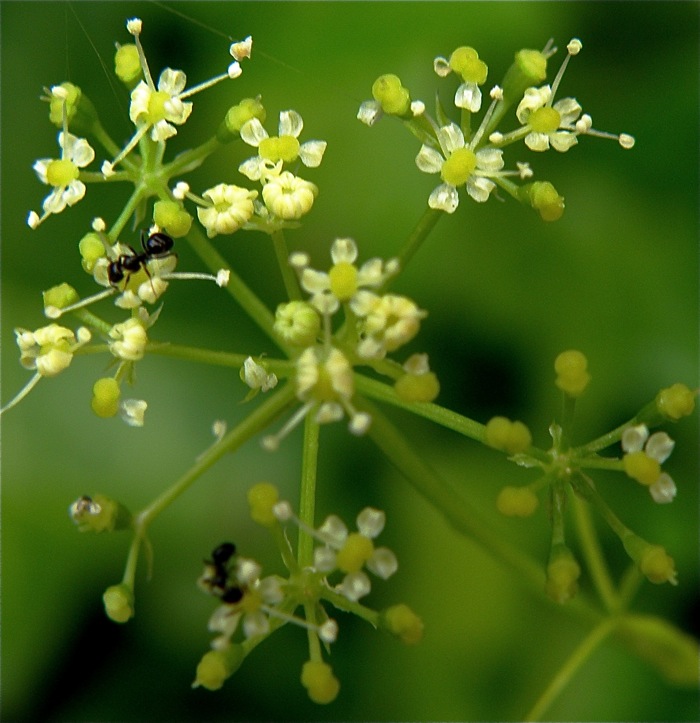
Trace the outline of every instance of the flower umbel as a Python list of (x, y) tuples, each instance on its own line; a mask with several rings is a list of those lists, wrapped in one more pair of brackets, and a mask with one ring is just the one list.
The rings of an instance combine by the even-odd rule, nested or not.
[(660, 504), (672, 502), (676, 494), (676, 487), (672, 478), (666, 473), (661, 473), (661, 465), (670, 455), (674, 446), (673, 440), (664, 432), (656, 432), (650, 435), (648, 428), (644, 425), (638, 425), (625, 430), (622, 436), (621, 444), (624, 452), (623, 463), (626, 474), (642, 484), (649, 487), (649, 491), (654, 501)]

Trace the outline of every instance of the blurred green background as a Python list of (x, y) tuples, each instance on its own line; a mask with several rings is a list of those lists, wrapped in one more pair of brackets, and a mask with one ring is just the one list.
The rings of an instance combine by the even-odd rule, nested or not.
[[(563, 348), (580, 348), (588, 355), (594, 382), (578, 407), (577, 433), (583, 442), (623, 422), (662, 387), (678, 381), (698, 385), (698, 4), (679, 2), (344, 2), (50, 3), (2, 2), (2, 400), (6, 403), (30, 376), (19, 366), (13, 328), (43, 325), (40, 290), (67, 280), (84, 296), (93, 290), (79, 263), (76, 244), (97, 213), (112, 221), (128, 191), (90, 187), (85, 200), (31, 233), (24, 221), (47, 193), (30, 168), (36, 159), (56, 155), (56, 133), (39, 98), (43, 88), (70, 79), (92, 98), (113, 138), (129, 138), (128, 95), (111, 75), (114, 41), (128, 42), (124, 19), (143, 18), (143, 41), (154, 75), (167, 65), (185, 70), (191, 85), (219, 72), (227, 64), (227, 39), (254, 35), (254, 53), (241, 78), (197, 97), (193, 115), (171, 146), (177, 151), (210, 135), (226, 108), (246, 96), (262, 94), (273, 134), (278, 111), (294, 107), (306, 121), (302, 140), (325, 138), (328, 148), (322, 167), (302, 174), (322, 190), (302, 229), (288, 233), (290, 247), (310, 250), (316, 267), (327, 268), (329, 242), (341, 235), (357, 239), (362, 259), (395, 253), (422, 213), (436, 179), (416, 171), (417, 142), (390, 118), (370, 130), (354, 119), (376, 76), (393, 71), (429, 107), (435, 90), (432, 59), (467, 43), (489, 64), (489, 84), (499, 82), (517, 49), (582, 38), (584, 51), (570, 63), (559, 96), (575, 95), (600, 129), (635, 134), (635, 150), (587, 137), (567, 155), (506, 150), (507, 166), (528, 159), (538, 179), (551, 181), (567, 201), (565, 216), (549, 226), (511, 199), (478, 205), (463, 198), (456, 214), (443, 219), (395, 287), (430, 312), (413, 347), (427, 352), (442, 383), (440, 402), (483, 422), (497, 412), (527, 422), (540, 446), (549, 446), (547, 427), (559, 409), (551, 362)], [(367, 503), (388, 510), (388, 525), (380, 540), (396, 551), (401, 567), (390, 583), (376, 583), (368, 603), (378, 608), (403, 600), (423, 616), (427, 630), (423, 644), (411, 649), (342, 614), (331, 661), (343, 689), (331, 707), (313, 706), (299, 683), (306, 636), (286, 628), (258, 648), (219, 693), (189, 689), (197, 661), (210, 643), (206, 623), (214, 604), (194, 587), (203, 556), (226, 538), (272, 571), (280, 569), (270, 540), (247, 519), (244, 492), (257, 480), (272, 480), (296, 500), (299, 436), (289, 439), (276, 455), (263, 454), (255, 440), (212, 470), (151, 527), (156, 563), (150, 583), (139, 569), (135, 619), (123, 627), (105, 620), (100, 593), (121, 578), (128, 538), (77, 534), (65, 510), (82, 493), (107, 492), (137, 510), (175, 480), (210, 442), (210, 424), (220, 417), (233, 424), (247, 412), (238, 373), (152, 357), (139, 364), (135, 395), (149, 400), (147, 424), (141, 431), (93, 417), (89, 405), (92, 383), (105, 369), (105, 358), (81, 357), (58, 379), (46, 381), (2, 420), (2, 718), (8, 721), (374, 720), (513, 720), (522, 717), (588, 629), (553, 605), (540, 602), (481, 549), (453, 533), (366, 440), (349, 438), (342, 424), (322, 430), (318, 515), (339, 511), (349, 524)], [(668, 430), (678, 446), (664, 467), (679, 485), (674, 504), (654, 506), (645, 490), (620, 476), (596, 475), (600, 491), (636, 533), (666, 546), (677, 562), (680, 586), (644, 586), (635, 609), (665, 616), (697, 635), (698, 589), (697, 415)], [(698, 691), (674, 689), (622, 647), (611, 641), (596, 652), (549, 712), (547, 720), (698, 720)], [(493, 501), (501, 485), (531, 480), (495, 454), (421, 421), (391, 412), (426, 458), (455, 483), (501, 534), (544, 562), (549, 548), (546, 505), (526, 521), (499, 519)], [(272, 350), (230, 300), (209, 285), (182, 284), (172, 289), (155, 333), (157, 339), (254, 354)], [(284, 298), (268, 238), (240, 233), (215, 243), (272, 308)], [(220, 181), (241, 182), (236, 169), (246, 150), (234, 145), (187, 179), (200, 191)], [(602, 542), (616, 574), (627, 564), (617, 539), (602, 528)], [(197, 269), (199, 264), (181, 241), (179, 269)], [(550, 63), (550, 80), (564, 55), (561, 51)]]

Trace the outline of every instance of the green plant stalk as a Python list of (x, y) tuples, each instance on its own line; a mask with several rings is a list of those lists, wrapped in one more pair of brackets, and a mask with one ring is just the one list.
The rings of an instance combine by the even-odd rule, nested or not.
[(587, 503), (573, 494), (572, 499), (576, 528), (583, 553), (590, 574), (597, 591), (606, 609), (610, 612), (618, 612), (621, 607), (621, 600), (616, 590), (600, 546), (598, 538), (590, 513), (590, 509)]
[(539, 720), (576, 673), (596, 649), (614, 629), (617, 624), (617, 620), (613, 618), (608, 618), (599, 623), (581, 642), (554, 677), (548, 686), (529, 712), (522, 718), (526, 723)]
[(286, 292), (290, 300), (300, 300), (302, 296), (298, 280), (296, 274), (289, 263), (289, 253), (285, 236), (282, 230), (275, 230), (271, 235), (273, 246), (284, 284)]
[(400, 264), (400, 269), (404, 270), (412, 258), (419, 249), (424, 241), (444, 214), (444, 212), (436, 209), (428, 208), (423, 214), (397, 256)]
[[(318, 453), (319, 445), (319, 425), (313, 418), (313, 414), (308, 414), (305, 419), (303, 445), (302, 468), (299, 508), (299, 517), (306, 526), (313, 529), (314, 524)], [(303, 569), (313, 565), (313, 539), (304, 529), (300, 529), (298, 541), (298, 566)]]

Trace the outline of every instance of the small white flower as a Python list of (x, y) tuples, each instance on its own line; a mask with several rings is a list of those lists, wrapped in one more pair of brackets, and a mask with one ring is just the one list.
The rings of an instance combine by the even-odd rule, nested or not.
[(477, 202), (485, 202), (495, 187), (491, 178), (506, 174), (502, 170), (504, 165), (501, 149), (485, 148), (475, 152), (471, 147), (473, 143), (467, 144), (460, 127), (452, 123), (439, 129), (437, 133), (440, 151), (424, 144), (416, 157), (416, 164), (421, 171), (432, 174), (440, 173), (443, 183), (434, 189), (429, 198), (428, 203), (431, 208), (440, 209), (448, 213), (454, 213), (459, 203), (457, 187), (465, 186), (470, 197)]
[(268, 373), (267, 369), (262, 365), (249, 356), (247, 357), (241, 370), (241, 378), (251, 390), (255, 390), (259, 389), (266, 392), (275, 387), (278, 383), (278, 379), (274, 373)]
[(254, 205), (253, 201), (258, 195), (257, 191), (253, 191), (233, 185), (221, 183), (203, 192), (203, 197), (211, 204), (207, 207), (199, 206), (196, 211), (200, 222), (206, 229), (208, 238), (212, 238), (218, 234), (232, 234), (246, 224), (254, 214)]
[(125, 322), (113, 325), (109, 333), (110, 340), (109, 349), (114, 356), (125, 361), (137, 361), (143, 358), (148, 340), (146, 330), (140, 321), (134, 317)]
[(268, 177), (262, 190), (262, 195), (265, 205), (271, 214), (286, 221), (299, 219), (311, 210), (315, 199), (318, 194), (318, 188), (314, 184), (294, 175), (288, 171), (284, 171), (277, 176)]
[(192, 111), (192, 102), (183, 102), (182, 97), (186, 84), (186, 75), (183, 71), (166, 68), (159, 77), (157, 89), (151, 87), (144, 81), (140, 81), (131, 94), (131, 101), (129, 113), (130, 118), (137, 128), (150, 128), (152, 141), (162, 141), (175, 135), (177, 131), (174, 125), (181, 125), (185, 123)]
[(90, 340), (91, 336), (88, 330), (82, 326), (77, 336), (69, 329), (53, 323), (32, 332), (24, 329), (15, 329), (16, 341), (20, 350), (20, 363), (24, 368), (37, 371), (40, 376), (45, 377), (55, 376), (67, 368), (71, 363), (75, 350)]
[(67, 132), (58, 133), (58, 142), (61, 149), (61, 159), (40, 159), (34, 163), (33, 168), (42, 183), (52, 186), (54, 188), (43, 201), (43, 213), (40, 218), (36, 212), (31, 212), (28, 218), (28, 225), (35, 230), (49, 215), (60, 213), (68, 206), (72, 206), (84, 197), (86, 188), (83, 182), (79, 180), (79, 169), (88, 166), (94, 159), (95, 155), (94, 151), (87, 141)]
[(144, 400), (130, 399), (125, 399), (120, 402), (120, 415), (122, 419), (127, 425), (135, 427), (140, 427), (144, 426), (145, 414), (148, 405)]
[(560, 152), (564, 152), (577, 143), (577, 133), (576, 122), (582, 112), (582, 108), (574, 98), (566, 98), (553, 104), (553, 93), (551, 87), (547, 85), (540, 88), (528, 88), (516, 111), (516, 115), (521, 124), (529, 130), (524, 142), (532, 151), (546, 151), (550, 146)]
[[(672, 453), (675, 443), (665, 432), (656, 432), (650, 435), (648, 427), (643, 424), (628, 428), (622, 433), (621, 444), (623, 451), (627, 454), (634, 454), (643, 453), (660, 465), (664, 463)], [(673, 479), (666, 473), (662, 472), (649, 486), (649, 491), (652, 498), (657, 504), (664, 504), (672, 502), (676, 495), (677, 489)]]
[(260, 155), (248, 159), (241, 164), (238, 170), (252, 180), (259, 180), (270, 174), (280, 173), (283, 163), (292, 163), (299, 158), (306, 167), (316, 167), (320, 165), (327, 145), (325, 141), (314, 140), (299, 144), (298, 138), (303, 128), (303, 120), (300, 114), (292, 110), (280, 112), (278, 130), (278, 136), (270, 137), (258, 118), (252, 118), (241, 127), (240, 134), (242, 141), (258, 149)]
[(421, 321), (428, 313), (420, 308), (411, 300), (400, 295), (388, 294), (380, 296), (365, 291), (358, 300), (356, 306), (358, 316), (362, 317), (362, 322), (359, 327), (362, 338), (357, 348), (358, 354), (364, 358), (383, 358), (387, 352), (394, 351), (414, 338), (419, 330)]
[(251, 57), (253, 41), (252, 36), (249, 35), (242, 41), (235, 42), (231, 44), (229, 51), (232, 56), (236, 61), (240, 61), (246, 58), (250, 58)]

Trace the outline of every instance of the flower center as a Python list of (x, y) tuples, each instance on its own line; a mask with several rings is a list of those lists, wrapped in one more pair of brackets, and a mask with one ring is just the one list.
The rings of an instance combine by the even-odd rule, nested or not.
[(150, 94), (148, 105), (148, 113), (149, 121), (154, 124), (166, 118), (165, 103), (171, 99), (171, 97), (166, 91), (155, 91)]
[(46, 173), (48, 183), (55, 187), (61, 187), (69, 185), (73, 181), (78, 178), (79, 171), (76, 165), (72, 162), (68, 160), (53, 160), (48, 165)]
[(333, 266), (329, 271), (330, 287), (331, 292), (341, 303), (349, 300), (353, 297), (357, 290), (357, 278), (358, 272), (356, 267), (349, 262), (341, 261)]
[(371, 557), (374, 552), (374, 547), (371, 539), (359, 533), (351, 533), (347, 538), (341, 550), (337, 553), (336, 560), (338, 568), (343, 572), (348, 573), (358, 572)]
[(549, 133), (558, 129), (561, 122), (561, 114), (552, 107), (542, 107), (533, 112), (528, 119), (528, 123), (534, 132)]
[(444, 182), (455, 187), (464, 184), (475, 169), (477, 164), (476, 156), (469, 148), (457, 148), (443, 164), (441, 171), (441, 176)]
[(281, 160), (288, 163), (297, 159), (299, 152), (300, 145), (298, 141), (294, 136), (284, 135), (280, 137), (271, 137), (261, 140), (258, 147), (259, 153), (261, 157), (274, 162)]

